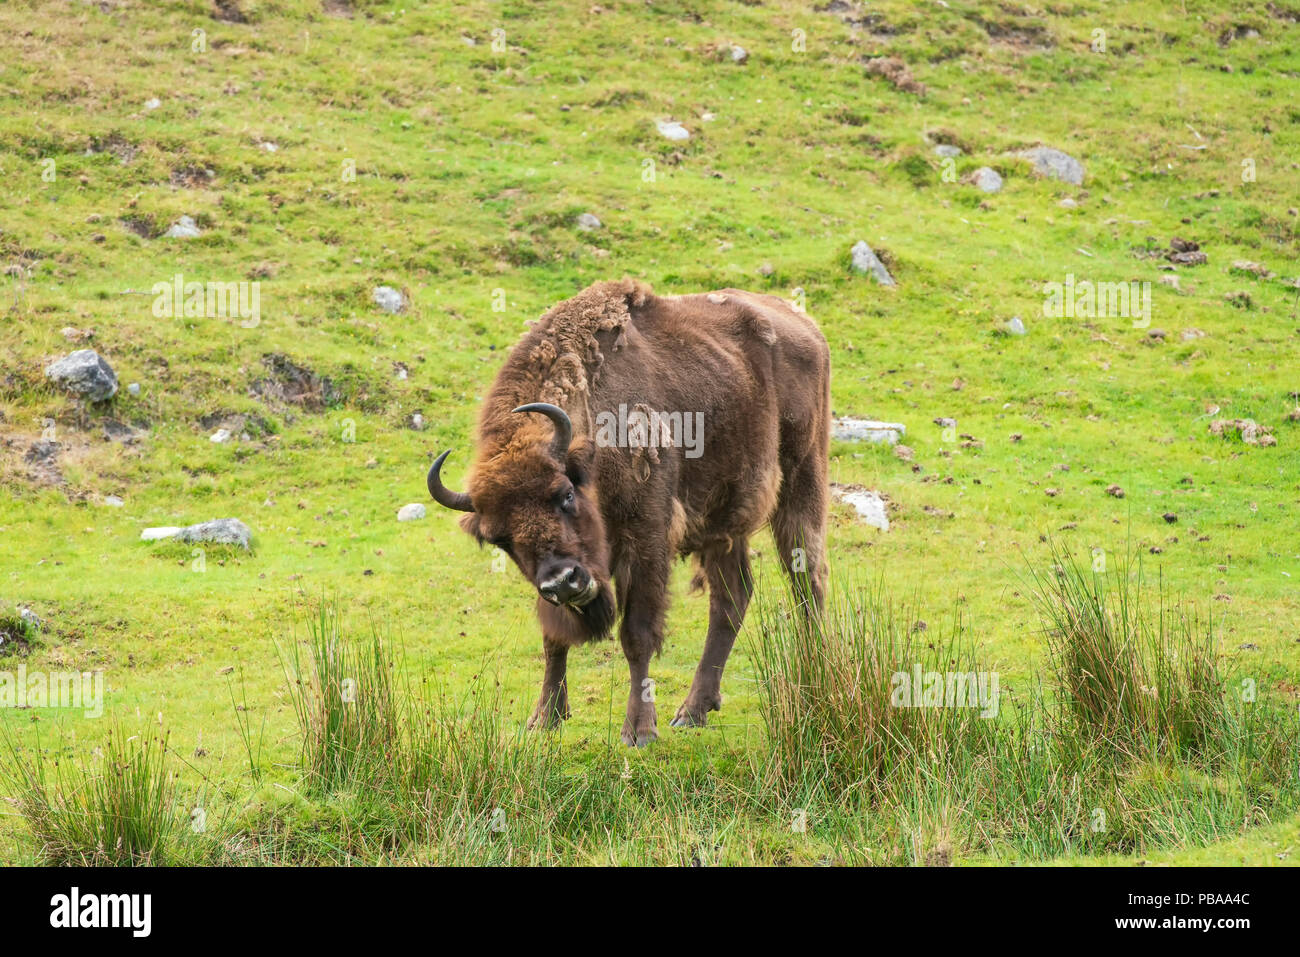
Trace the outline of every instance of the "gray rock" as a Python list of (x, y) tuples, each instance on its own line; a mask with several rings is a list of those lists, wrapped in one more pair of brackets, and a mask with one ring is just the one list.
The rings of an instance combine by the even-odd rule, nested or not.
[(175, 537), (181, 541), (189, 543), (207, 542), (206, 543), (235, 545), (247, 549), (251, 546), (251, 530), (239, 519), (228, 518), (209, 521), (182, 528)]
[(942, 158), (955, 158), (960, 156), (964, 153), (961, 148), (950, 144), (939, 144), (934, 146), (933, 153)]
[(165, 527), (155, 527), (147, 528), (141, 533), (141, 541), (153, 541), (174, 538), (180, 534), (183, 528), (174, 526), (167, 526)]
[(656, 126), (659, 133), (666, 138), (673, 141), (684, 141), (690, 138), (690, 133), (679, 123), (675, 121), (656, 120)]
[(392, 287), (386, 286), (375, 287), (372, 293), (372, 300), (382, 310), (389, 313), (400, 313), (406, 308), (406, 299), (402, 292)]
[(133, 396), (139, 396), (141, 389), (139, 383), (130, 383), (127, 388), (128, 393)]
[(103, 498), (103, 505), (110, 507), (119, 508), (124, 507), (124, 502), (119, 496), (109, 495)]
[(1008, 334), (1018, 336), (1024, 336), (1027, 332), (1026, 328), (1019, 316), (1013, 316), (1005, 325), (1005, 329)]
[(209, 440), (213, 443), (226, 443), (232, 438), (232, 434), (230, 430), (225, 428), (219, 428), (211, 435)]
[(187, 215), (182, 215), (163, 235), (168, 238), (194, 238), (199, 237), (201, 233), (194, 219)]
[(843, 486), (832, 483), (831, 490), (832, 494), (837, 500), (849, 505), (853, 508), (862, 522), (884, 531), (888, 531), (889, 525), (886, 502), (877, 492), (857, 486)]
[(988, 193), (997, 193), (1002, 189), (1004, 180), (995, 170), (986, 166), (978, 169), (971, 174), (970, 182), (982, 191)]
[(832, 438), (841, 441), (862, 441), (892, 444), (896, 444), (905, 433), (905, 428), (903, 424), (853, 418), (848, 416), (835, 419), (832, 425)]
[(426, 509), (424, 505), (420, 503), (413, 503), (404, 506), (399, 510), (397, 515), (398, 521), (403, 522), (413, 521), (422, 519), (426, 517)]
[(895, 280), (868, 244), (864, 241), (860, 241), (851, 248), (852, 263), (853, 269), (859, 273), (871, 273), (880, 284), (888, 286), (896, 285)]
[(118, 379), (109, 364), (93, 350), (86, 349), (75, 351), (49, 365), (45, 371), (47, 377), (69, 391), (91, 401), (102, 401), (112, 397), (118, 391)]
[(587, 212), (583, 212), (577, 218), (577, 226), (579, 230), (586, 231), (600, 230), (603, 226), (602, 222), (594, 214)]
[(1084, 182), (1085, 170), (1081, 162), (1062, 151), (1047, 147), (1036, 147), (1027, 151), (1023, 155), (1034, 163), (1034, 171), (1040, 175), (1080, 186)]
[(34, 629), (39, 630), (43, 628), (44, 622), (36, 613), (24, 607), (19, 609), (19, 617), (30, 626)]
[(737, 45), (730, 46), (730, 57), (733, 62), (739, 64), (744, 64), (749, 59), (749, 54), (747, 50)]

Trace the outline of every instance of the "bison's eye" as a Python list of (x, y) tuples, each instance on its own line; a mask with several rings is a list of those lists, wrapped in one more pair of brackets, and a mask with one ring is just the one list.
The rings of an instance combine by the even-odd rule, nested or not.
[(573, 514), (576, 510), (576, 500), (574, 491), (570, 488), (562, 497), (559, 506), (560, 510), (568, 514)]

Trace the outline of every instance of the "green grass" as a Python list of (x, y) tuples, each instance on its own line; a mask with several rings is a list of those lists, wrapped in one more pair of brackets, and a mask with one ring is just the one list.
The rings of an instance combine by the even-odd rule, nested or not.
[[(927, 637), (910, 614), (879, 591), (845, 589), (825, 616), (808, 623), (786, 603), (761, 609), (756, 659), (766, 737), (737, 746), (698, 737), (685, 759), (637, 761), (618, 744), (524, 732), (503, 699), (503, 684), (487, 669), (457, 694), (417, 673), (387, 636), (349, 628), (338, 602), (323, 601), (309, 611), (308, 637), (285, 654), (286, 686), (297, 718), (299, 750), (291, 787), (270, 795), (260, 782), (259, 751), (245, 732), (251, 784), (199, 803), (189, 814), (204, 826), (182, 830), (174, 785), (179, 764), (197, 770), (161, 736), (111, 734), (101, 765), (48, 775), (43, 759), (8, 739), (8, 777), (37, 858), (51, 863), (395, 863), (573, 865), (577, 864), (828, 863), (942, 865), (955, 856), (1041, 862), (1082, 854), (1146, 853), (1151, 848), (1199, 848), (1249, 827), (1286, 819), (1300, 800), (1293, 769), (1298, 725), (1275, 701), (1228, 702), (1215, 664), (1204, 679), (1217, 691), (1175, 729), (1198, 745), (1186, 750), (1159, 732), (1118, 737), (1114, 721), (1090, 722), (1099, 690), (1077, 695), (1086, 671), (1058, 665), (1056, 700), (1050, 704), (1038, 693), (1002, 701), (995, 674), (977, 700), (898, 696), (899, 679), (926, 672), (984, 674), (959, 624), (947, 637)], [(1203, 643), (1192, 621), (1143, 654), (1144, 665), (1171, 674)], [(1104, 628), (1077, 629), (1059, 639), (1071, 662), (1094, 648)], [(1138, 693), (1124, 676), (1105, 690), (1112, 714)], [(1048, 607), (1054, 616), (1098, 597), (1073, 589)], [(1143, 608), (1143, 595), (1132, 589), (1128, 607)]]
[[(1292, 103), (1300, 32), (1283, 5), (1081, 1), (1034, 11), (977, 0), (921, 8), (891, 0), (869, 5), (893, 32), (877, 34), (792, 2), (545, 3), (350, 3), (351, 17), (327, 16), (313, 0), (239, 2), (246, 24), (217, 19), (209, 2), (52, 4), (17, 1), (0, 6), (0, 229), (0, 292), (0, 618), (28, 605), (47, 622), (32, 643), (0, 645), (0, 668), (104, 670), (108, 721), (164, 720), (179, 802), (250, 836), (218, 852), (239, 860), (396, 860), (427, 844), (430, 858), (458, 860), (442, 829), (401, 837), (314, 790), (281, 652), (311, 657), (297, 622), (306, 596), (339, 594), (353, 629), (377, 621), (407, 653), (406, 682), (434, 681), (464, 712), (490, 660), (501, 737), (512, 742), (537, 691), (542, 657), (526, 583), (500, 573), (445, 514), (398, 525), (396, 508), (420, 500), (429, 456), (454, 446), (446, 477), (457, 485), (470, 458), (477, 403), (523, 323), (589, 282), (632, 274), (671, 294), (733, 285), (788, 295), (798, 286), (831, 343), (835, 411), (906, 423), (912, 464), (879, 447), (833, 446), (832, 479), (881, 489), (894, 506), (887, 534), (833, 511), (829, 553), (838, 574), (883, 582), (931, 621), (960, 614), (964, 646), (1021, 701), (1032, 700), (1053, 656), (1022, 563), (1051, 574), (1050, 534), (1077, 557), (1140, 550), (1153, 581), (1215, 609), (1216, 668), (1293, 707), (1300, 682), (1300, 557), (1288, 530), (1300, 487), (1295, 276), (1300, 115)], [(724, 679), (726, 702), (707, 730), (664, 734), (652, 753), (624, 755), (615, 745), (626, 669), (613, 642), (570, 656), (570, 720), (553, 774), (627, 792), (607, 815), (577, 816), (558, 849), (521, 813), (512, 857), (488, 833), (462, 860), (880, 861), (1026, 859), (1278, 862), (1296, 819), (1242, 815), (1214, 776), (1139, 774), (1152, 812), (1129, 842), (1031, 841), (1013, 826), (984, 840), (934, 786), (878, 830), (850, 813), (806, 807), (798, 794), (730, 814), (750, 768), (768, 761), (756, 609)], [(1043, 283), (1077, 279), (1152, 282), (1152, 339), (1128, 320), (1043, 317)], [(153, 316), (149, 289), (179, 273), (190, 281), (261, 281), (262, 322)], [(63, 328), (87, 330), (124, 385), (110, 404), (86, 409), (43, 382), (45, 362), (74, 348)], [(682, 568), (655, 682), (671, 705), (686, 692), (702, 644), (708, 603), (686, 595)], [(104, 738), (103, 724), (62, 712), (5, 710), (0, 721), (26, 747), (64, 733), (79, 767)], [(285, 355), (339, 387), (335, 403), (315, 411), (253, 394), (269, 355)], [(143, 527), (239, 516), (254, 530), (253, 552), (140, 543)], [(1035, 178), (1014, 151), (1038, 143), (1059, 147), (1087, 164), (1083, 188)], [(996, 196), (945, 179), (931, 142), (959, 143), (958, 179), (986, 164), (1007, 178)], [(1146, 252), (1177, 235), (1201, 242), (1210, 262), (1177, 269), (1178, 291)], [(1065, 770), (1036, 764), (1032, 780), (1064, 818), (1090, 814), (1092, 794), (1071, 799)], [(33, 482), (23, 455), (52, 423), (63, 484)], [(867, 239), (900, 281), (892, 291), (848, 270), (849, 247)], [(0, 816), (0, 861), (29, 861), (34, 844), (14, 805)], [(908, 94), (865, 72), (863, 57), (899, 56), (928, 92)], [(1275, 447), (1209, 434), (1214, 417), (1252, 418), (1273, 428)], [(209, 443), (213, 414), (256, 416), (248, 442)], [(766, 539), (755, 542), (765, 602), (780, 599), (780, 574)], [(411, 306), (393, 317), (369, 303), (375, 285), (403, 288)], [(654, 132), (655, 118), (681, 120), (693, 138), (672, 144)], [(193, 241), (160, 236), (182, 214), (205, 231)], [(107, 419), (141, 430), (132, 445), (103, 439)], [(1275, 278), (1234, 273), (1234, 260), (1260, 261)], [(714, 54), (722, 41), (747, 48), (745, 65)], [(1025, 320), (1025, 338), (997, 334), (1012, 314)], [(588, 210), (605, 228), (585, 234), (573, 222)], [(807, 834), (789, 830), (794, 808), (811, 817)]]
[(121, 726), (112, 729), (86, 765), (68, 766), (69, 752), (53, 759), (51, 768), (42, 753), (28, 753), (8, 737), (3, 777), (29, 830), (40, 857), (45, 863), (120, 866), (172, 863), (171, 845), (178, 831), (175, 781), (166, 766), (167, 736), (154, 730), (129, 735)]

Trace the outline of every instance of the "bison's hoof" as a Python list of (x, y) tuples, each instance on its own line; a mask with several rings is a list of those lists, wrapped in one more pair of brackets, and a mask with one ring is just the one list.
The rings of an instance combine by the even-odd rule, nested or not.
[(707, 722), (707, 717), (705, 713), (696, 714), (692, 713), (684, 704), (679, 710), (674, 718), (670, 723), (670, 727), (680, 728), (704, 727)]
[(528, 720), (526, 726), (527, 730), (532, 731), (554, 730), (560, 726), (562, 722), (571, 716), (567, 709), (561, 712), (556, 711), (536, 712)]
[(621, 734), (622, 742), (628, 747), (643, 748), (657, 740), (658, 736), (656, 731), (652, 730), (643, 730), (635, 733), (625, 730)]

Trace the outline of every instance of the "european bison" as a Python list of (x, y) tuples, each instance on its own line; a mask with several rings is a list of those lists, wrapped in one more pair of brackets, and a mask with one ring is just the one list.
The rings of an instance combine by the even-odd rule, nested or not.
[(480, 542), (500, 547), (537, 589), (545, 662), (542, 690), (528, 727), (552, 726), (569, 716), (565, 664), (570, 647), (607, 636), (620, 618), (619, 637), (630, 669), (630, 686), (622, 741), (641, 747), (658, 738), (650, 660), (662, 647), (670, 568), (676, 556), (696, 556), (695, 586), (707, 583), (710, 594), (709, 628), (693, 683), (671, 725), (698, 726), (721, 705), (720, 679), (753, 590), (748, 539), (767, 522), (805, 612), (820, 608), (824, 592), (830, 353), (815, 321), (777, 297), (729, 289), (701, 295), (657, 296), (644, 283), (628, 280), (596, 283), (548, 311), (515, 345), (484, 401), (479, 424), (477, 458), (465, 494), (444, 487), (439, 474), (450, 449), (437, 457), (426, 478), (431, 497), (446, 507), (466, 512), (460, 525)]

